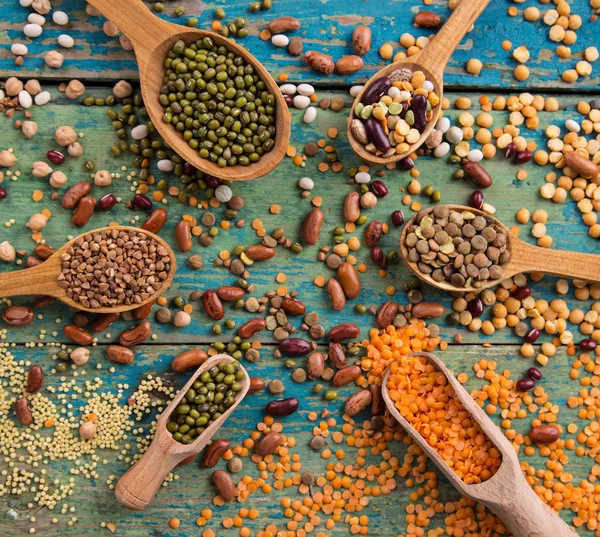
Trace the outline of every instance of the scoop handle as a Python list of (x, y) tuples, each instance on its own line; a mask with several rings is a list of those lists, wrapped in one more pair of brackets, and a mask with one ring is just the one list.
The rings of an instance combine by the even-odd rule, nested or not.
[(45, 262), (31, 268), (15, 271), (0, 274), (0, 298), (6, 298), (15, 296), (34, 295), (44, 295), (58, 297), (62, 290), (58, 284), (58, 269), (53, 263), (49, 263), (51, 258)]
[(577, 535), (560, 516), (543, 502), (523, 477), (519, 474), (514, 487), (508, 487), (512, 490), (497, 491), (501, 497), (498, 502), (493, 505), (492, 509), (502, 520), (514, 537), (577, 537)]
[(519, 239), (510, 239), (514, 241), (511, 251), (511, 259), (509, 264), (511, 275), (523, 272), (540, 272), (557, 276), (584, 280), (591, 282), (600, 282), (600, 255), (549, 249), (531, 245)]
[(490, 0), (469, 0), (460, 2), (453, 12), (448, 20), (431, 41), (419, 55), (418, 59), (418, 63), (426, 67), (435, 74), (441, 77), (448, 62), (454, 51), (466, 33), (490, 2)]

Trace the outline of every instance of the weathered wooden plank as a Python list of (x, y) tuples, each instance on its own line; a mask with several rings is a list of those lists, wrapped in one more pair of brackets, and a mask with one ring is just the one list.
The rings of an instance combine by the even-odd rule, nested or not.
[[(103, 107), (86, 107), (66, 102), (62, 96), (57, 101), (33, 111), (41, 129), (32, 141), (25, 140), (19, 131), (7, 130), (2, 136), (2, 148), (13, 147), (19, 160), (13, 170), (22, 171), (18, 181), (4, 180), (10, 198), (0, 201), (1, 224), (14, 217), (15, 225), (0, 228), (0, 241), (9, 240), (17, 247), (31, 252), (34, 246), (25, 225), (30, 215), (44, 208), (50, 209), (53, 215), (44, 231), (44, 237), (49, 245), (58, 246), (80, 231), (70, 223), (70, 214), (49, 197), (53, 191), (46, 180), (31, 177), (31, 162), (44, 159), (47, 149), (54, 146), (52, 139), (56, 126), (70, 124), (83, 133), (84, 155), (78, 159), (68, 158), (61, 168), (70, 180), (60, 191), (60, 195), (74, 182), (88, 179), (83, 164), (87, 158), (95, 162), (96, 168), (122, 174), (109, 188), (94, 187), (93, 195), (99, 197), (110, 191), (124, 200), (109, 213), (96, 213), (84, 230), (100, 227), (112, 221), (122, 224), (142, 223), (146, 214), (125, 208), (133, 187), (120, 167), (131, 169), (132, 155), (114, 159), (109, 148), (116, 139)], [(255, 219), (261, 219), (268, 232), (282, 225), (292, 240), (298, 240), (302, 218), (312, 207), (309, 199), (302, 200), (296, 182), (300, 177), (309, 176), (315, 180), (313, 195), (322, 197), (325, 216), (319, 246), (333, 245), (333, 229), (343, 223), (342, 205), (345, 194), (356, 187), (348, 185), (346, 171), (320, 173), (316, 168), (324, 153), (307, 161), (305, 168), (295, 167), (287, 157), (273, 173), (259, 180), (233, 184), (233, 191), (247, 201), (239, 215), (246, 223), (244, 227), (221, 231), (211, 247), (203, 248), (196, 242), (189, 254), (178, 254), (178, 273), (167, 295), (188, 297), (191, 290), (235, 284), (237, 278), (224, 268), (213, 265), (221, 250), (232, 250), (238, 244), (246, 246), (260, 242), (250, 224)], [(356, 303), (376, 306), (391, 299), (406, 303), (402, 285), (414, 278), (402, 264), (390, 265), (388, 278), (380, 278), (365, 246), (355, 253), (359, 261), (368, 264), (368, 272), (362, 275), (363, 291), (359, 299), (350, 302), (342, 313), (331, 310), (325, 289), (316, 287), (312, 282), (316, 275), (332, 276), (333, 272), (317, 260), (318, 246), (312, 246), (297, 256), (279, 247), (276, 257), (249, 267), (256, 297), (278, 287), (275, 277), (281, 271), (287, 275), (286, 288), (298, 291), (309, 309), (319, 311), (326, 329), (340, 322), (358, 322), (365, 335), (372, 322), (371, 316), (357, 316), (353, 309)], [(558, 205), (540, 199), (538, 191), (551, 168), (528, 164), (528, 180), (518, 181), (515, 176), (520, 167), (508, 164), (499, 156), (485, 163), (494, 179), (494, 186), (485, 192), (486, 200), (498, 209), (497, 216), (510, 226), (515, 223), (514, 215), (519, 208), (544, 208), (549, 214), (548, 232), (554, 239), (554, 248), (598, 252), (598, 243), (589, 237), (573, 201)], [(323, 138), (334, 144), (346, 168), (360, 163), (350, 150), (344, 133), (334, 140), (327, 138), (327, 128), (334, 126), (343, 132), (346, 114), (320, 111), (317, 120), (311, 125), (302, 124), (300, 110), (293, 113), (293, 143), (300, 151), (305, 143)], [(471, 183), (450, 179), (455, 168), (443, 160), (424, 158), (418, 160), (421, 185), (432, 184), (448, 203), (466, 203), (472, 190)], [(192, 315), (193, 323), (184, 329), (154, 324), (159, 343), (206, 343), (215, 339), (210, 320), (197, 306)], [(47, 328), (46, 341), (65, 341), (55, 318), (69, 319), (68, 308), (57, 304), (44, 308), (42, 320), (12, 331), (13, 341), (37, 341), (40, 328)], [(405, 171), (391, 170), (384, 178), (390, 193), (373, 209), (365, 211), (369, 218), (387, 222), (392, 211), (403, 206), (408, 219), (412, 213), (401, 204), (402, 193), (411, 179)], [(174, 244), (174, 228), (182, 214), (189, 213), (200, 221), (203, 210), (182, 205), (171, 196), (166, 207), (169, 213), (168, 224), (160, 234)], [(541, 131), (549, 123), (562, 124), (567, 117), (578, 117), (573, 108), (577, 95), (559, 99), (567, 109), (553, 114), (541, 113)], [(464, 331), (464, 341), (514, 342), (511, 331), (503, 330), (488, 337)], [(554, 278), (548, 277), (535, 286), (535, 294), (549, 300), (558, 296), (554, 290)], [(390, 233), (382, 239), (383, 250), (397, 249), (399, 231), (390, 224)], [(426, 299), (438, 301), (450, 308), (451, 297), (428, 287), (424, 292)], [(206, 264), (198, 273), (190, 270), (185, 261), (191, 254), (201, 254)], [(228, 313), (239, 325), (251, 315), (228, 307)], [(110, 330), (111, 338), (100, 337), (101, 342), (114, 340), (127, 323), (120, 321)], [(544, 146), (544, 133), (525, 131), (524, 135)], [(457, 330), (441, 318), (444, 337), (452, 337)], [(45, 199), (35, 204), (30, 198), (34, 188), (45, 192)], [(157, 180), (165, 177), (171, 184), (179, 185), (178, 177), (158, 171)], [(503, 126), (507, 113), (495, 113), (495, 125)], [(280, 215), (270, 214), (269, 207), (275, 203), (282, 205)], [(533, 241), (528, 226), (521, 226), (523, 239)], [(430, 199), (420, 194), (414, 198), (426, 206)], [(233, 333), (224, 329), (223, 341), (229, 341)], [(1, 262), (0, 271), (18, 268)], [(220, 221), (225, 209), (212, 210)], [(397, 288), (392, 295), (385, 294), (388, 285)], [(355, 235), (362, 241), (364, 231), (358, 227)], [(103, 96), (103, 89), (91, 93)], [(449, 111), (454, 118), (458, 111)], [(474, 103), (480, 96), (473, 94)]]
[[(247, 18), (250, 37), (240, 40), (266, 67), (274, 76), (285, 73), (293, 80), (336, 86), (363, 82), (384, 64), (377, 50), (387, 41), (398, 46), (399, 35), (408, 32), (416, 36), (430, 36), (430, 30), (413, 27), (413, 15), (426, 6), (404, 0), (394, 0), (384, 4), (376, 1), (351, 3), (313, 0), (303, 3), (300, 10), (295, 0), (278, 0), (270, 11), (251, 14), (248, 10), (249, 1), (228, 5), (217, 2), (199, 2), (184, 0), (175, 4), (166, 4), (165, 16), (181, 24), (191, 15), (200, 17), (198, 27), (209, 28), (214, 17), (214, 9), (220, 5), (227, 10), (227, 23), (239, 16)], [(575, 58), (561, 61), (555, 53), (556, 44), (548, 39), (548, 27), (541, 20), (534, 23), (524, 21), (521, 8), (515, 17), (508, 16), (506, 3), (492, 2), (455, 53), (447, 71), (446, 82), (448, 88), (512, 87), (519, 88), (561, 88), (570, 91), (575, 88), (593, 90), (600, 80), (596, 74), (581, 78), (574, 86), (560, 81), (560, 73), (567, 68), (573, 68), (587, 46), (598, 45), (598, 23), (587, 22), (592, 11), (588, 0), (573, 0), (570, 11), (583, 19), (583, 26), (577, 30), (578, 41), (571, 47)], [(11, 0), (1, 0), (0, 5), (4, 15), (0, 25), (3, 44), (0, 49), (0, 73), (4, 76), (15, 73), (28, 77), (57, 78), (82, 78), (106, 81), (121, 78), (138, 79), (133, 53), (123, 51), (116, 38), (107, 37), (102, 31), (103, 17), (87, 17), (84, 9), (86, 0), (55, 1), (52, 8), (65, 9), (72, 21), (65, 29), (49, 23), (41, 37), (33, 40), (23, 37), (22, 28), (29, 11)], [(311, 70), (302, 59), (293, 57), (284, 49), (278, 49), (269, 42), (262, 42), (258, 35), (269, 20), (282, 15), (294, 15), (302, 21), (302, 27), (296, 34), (303, 38), (305, 50), (314, 49), (330, 54), (336, 59), (353, 51), (350, 42), (353, 28), (359, 24), (370, 24), (373, 34), (373, 48), (365, 58), (365, 68), (358, 73), (348, 76), (324, 76)], [(533, 56), (527, 64), (531, 71), (531, 79), (518, 84), (512, 73), (517, 64), (510, 52), (502, 50), (501, 43), (509, 38), (515, 47), (526, 44)], [(54, 70), (44, 65), (43, 56), (46, 51), (57, 48), (56, 38), (65, 31), (77, 39), (75, 48), (62, 51), (67, 58), (62, 69)], [(10, 47), (12, 41), (28, 43), (30, 51), (23, 67), (15, 69)], [(485, 64), (481, 76), (469, 76), (464, 69), (467, 59), (478, 57)], [(445, 1), (435, 0), (429, 8), (446, 18), (451, 14)], [(170, 16), (178, 5), (186, 6), (185, 16), (176, 19)]]
[[(75, 536), (105, 534), (99, 525), (102, 521), (116, 523), (117, 534), (132, 537), (153, 536), (198, 535), (201, 530), (193, 522), (203, 508), (212, 507), (214, 515), (209, 525), (217, 535), (227, 537), (238, 535), (238, 529), (224, 530), (221, 525), (222, 518), (235, 516), (240, 506), (236, 503), (216, 508), (211, 503), (214, 493), (209, 470), (203, 469), (195, 462), (177, 470), (179, 478), (160, 491), (154, 503), (145, 512), (133, 513), (119, 507), (106, 483), (109, 476), (120, 477), (127, 467), (114, 451), (98, 450), (97, 455), (109, 463), (97, 465), (100, 478), (91, 481), (75, 475), (76, 492), (67, 502), (76, 508), (76, 512), (62, 515), (57, 511), (30, 509), (12, 497), (9, 501), (12, 510), (7, 510), (6, 499), (0, 498), (0, 536), (25, 536), (32, 525), (38, 534), (53, 537), (60, 535)], [(356, 389), (352, 386), (339, 389), (340, 399), (327, 403), (306, 384), (300, 385), (293, 382), (282, 361), (266, 358), (255, 364), (244, 363), (251, 375), (268, 379), (280, 378), (286, 386), (285, 396), (297, 396), (301, 401), (299, 413), (281, 420), (284, 434), (295, 436), (303, 468), (319, 476), (325, 473), (326, 462), (308, 447), (314, 422), (307, 421), (307, 412), (328, 409), (340, 424), (344, 399)], [(133, 364), (125, 366), (109, 362), (101, 349), (93, 349), (89, 363), (84, 368), (88, 374), (75, 380), (81, 387), (85, 378), (101, 377), (104, 383), (100, 391), (115, 393), (118, 385), (128, 384), (123, 396), (123, 404), (146, 374), (158, 375), (180, 387), (187, 377), (169, 372), (169, 364), (176, 351), (170, 346), (139, 346), (137, 359)], [(439, 356), (457, 373), (467, 373), (471, 379), (468, 384), (469, 389), (481, 388), (484, 384), (473, 377), (472, 364), (481, 357), (498, 362), (498, 371), (510, 369), (514, 378), (518, 377), (531, 363), (519, 357), (517, 345), (485, 348), (478, 346), (451, 347)], [(398, 485), (391, 495), (374, 498), (363, 513), (370, 517), (370, 535), (403, 535), (406, 528), (404, 510), (414, 489), (406, 487), (402, 478), (397, 477)], [(560, 405), (559, 422), (563, 424), (576, 423), (580, 429), (588, 423), (577, 419), (576, 411), (565, 407), (565, 399), (578, 393), (580, 383), (569, 379), (570, 359), (562, 352), (551, 359), (551, 364), (544, 369), (545, 379), (542, 383), (551, 403)], [(234, 413), (219, 434), (239, 444), (263, 417), (263, 406), (274, 397), (264, 392), (247, 398)], [(284, 527), (285, 522), (279, 502), (283, 496), (299, 497), (295, 490), (290, 489), (268, 495), (257, 492), (245, 506), (258, 508), (261, 514), (255, 522), (247, 521), (253, 532), (262, 530), (269, 522)], [(41, 364), (48, 372), (52, 364), (52, 348), (29, 349), (20, 346), (11, 350), (17, 358)], [(592, 461), (565, 450), (571, 461), (565, 466), (577, 483), (588, 476)], [(45, 464), (49, 475), (64, 482), (69, 478), (64, 462), (56, 461)], [(449, 500), (457, 497), (444, 478), (440, 476), (442, 498)], [(532, 417), (513, 421), (513, 427), (524, 435), (528, 430)], [(536, 468), (542, 468), (546, 460), (537, 453), (532, 457), (520, 456)], [(405, 444), (394, 442), (389, 447), (393, 455), (402, 458), (406, 452)], [(337, 536), (348, 535), (347, 526), (342, 521), (326, 535)], [(258, 475), (255, 465), (247, 458), (241, 475)], [(356, 450), (341, 444), (346, 453), (345, 464), (353, 464)], [(182, 523), (178, 531), (168, 529), (168, 522), (171, 517), (178, 517)], [(48, 374), (46, 386), (61, 384), (58, 376)], [(444, 527), (442, 516), (433, 518), (430, 528)], [(67, 526), (68, 518), (74, 515), (80, 520), (72, 527)], [(594, 533), (579, 529), (579, 537), (591, 537)], [(83, 403), (81, 396), (73, 401), (75, 410)], [(33, 513), (37, 519), (34, 525), (27, 520)], [(134, 447), (123, 451), (129, 456), (136, 451)], [(571, 521), (572, 513), (563, 513), (565, 520)], [(108, 373), (107, 368), (112, 365), (116, 367), (115, 373)], [(52, 517), (60, 519), (58, 525), (50, 524)], [(74, 376), (70, 370), (64, 375), (68, 380)], [(0, 471), (7, 466), (3, 459), (0, 463)], [(335, 449), (335, 444), (328, 439), (328, 447)], [(497, 415), (492, 418), (498, 424), (501, 418)], [(150, 417), (142, 426), (147, 430)], [(100, 372), (96, 368), (97, 363), (104, 367)], [(376, 462), (378, 457), (369, 457)], [(565, 433), (564, 438), (573, 436)]]

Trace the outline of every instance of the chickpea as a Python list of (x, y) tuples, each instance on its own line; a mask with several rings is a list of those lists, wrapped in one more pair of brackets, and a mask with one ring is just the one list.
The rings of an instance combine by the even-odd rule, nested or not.
[(112, 182), (112, 177), (111, 173), (106, 170), (98, 170), (94, 175), (94, 181), (95, 185), (100, 187), (109, 186)]
[(16, 257), (16, 252), (14, 247), (7, 241), (0, 242), (0, 259), (5, 262), (13, 262)]
[(61, 126), (56, 130), (55, 135), (55, 139), (61, 146), (65, 147), (76, 141), (78, 137), (77, 134), (73, 128), (69, 126)]
[(118, 98), (122, 99), (128, 97), (132, 94), (133, 90), (131, 84), (124, 80), (120, 80), (122, 81), (117, 82), (113, 88), (113, 94)]
[(64, 56), (60, 52), (56, 51), (50, 51), (46, 53), (44, 58), (45, 62), (49, 67), (54, 68), (60, 68), (64, 61)]

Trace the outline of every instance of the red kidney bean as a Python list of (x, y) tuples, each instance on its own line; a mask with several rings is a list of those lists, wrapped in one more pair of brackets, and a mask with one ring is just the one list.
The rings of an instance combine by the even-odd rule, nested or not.
[(133, 199), (133, 204), (140, 209), (144, 211), (149, 211), (152, 209), (153, 205), (152, 201), (148, 197), (143, 194), (136, 194)]
[(136, 345), (146, 340), (152, 333), (152, 324), (148, 321), (144, 320), (133, 327), (122, 332), (119, 337), (119, 342), (121, 346), (128, 347)]
[(312, 343), (302, 339), (298, 338), (288, 338), (280, 341), (278, 348), (281, 353), (286, 355), (293, 356), (303, 356), (314, 350)]
[(306, 306), (300, 301), (295, 299), (289, 298), (284, 298), (282, 302), (282, 308), (286, 313), (290, 315), (297, 316), (304, 315), (306, 312)]
[(590, 338), (586, 338), (586, 339), (581, 340), (579, 344), (580, 350), (587, 351), (594, 351), (597, 347), (597, 342)]
[(2, 319), (8, 324), (15, 326), (22, 326), (31, 322), (34, 318), (34, 313), (32, 309), (24, 305), (13, 304), (4, 308), (2, 311)]
[(374, 263), (379, 264), (384, 264), (384, 256), (382, 248), (378, 246), (376, 246), (371, 249), (370, 254), (371, 259)]
[(206, 450), (203, 456), (202, 461), (203, 466), (207, 468), (212, 468), (216, 466), (223, 455), (226, 453), (230, 446), (230, 442), (226, 439), (222, 438), (218, 438), (220, 439), (213, 440)]
[(478, 190), (475, 190), (471, 195), (468, 202), (468, 205), (473, 208), (479, 210), (482, 208), (484, 198), (482, 192)]
[(329, 360), (336, 368), (341, 369), (345, 368), (347, 365), (347, 359), (345, 355), (344, 350), (341, 344), (333, 342), (329, 344), (329, 353), (328, 351)]
[(413, 97), (411, 104), (411, 109), (414, 115), (414, 122), (413, 127), (421, 133), (425, 130), (427, 123), (426, 113), (427, 103), (427, 98), (422, 94), (418, 94)]
[(6, 189), (2, 187), (0, 187), (0, 199), (5, 199), (8, 195), (8, 193)]
[(285, 399), (270, 402), (266, 407), (266, 412), (269, 416), (278, 417), (287, 416), (297, 411), (299, 404), (298, 398), (293, 397)]
[(47, 157), (53, 164), (58, 165), (62, 164), (65, 160), (65, 158), (64, 154), (56, 150), (51, 150), (47, 152)]
[(225, 315), (225, 311), (221, 301), (216, 291), (212, 290), (206, 290), (202, 297), (203, 306), (208, 316), (217, 321), (222, 319)]
[(44, 261), (50, 258), (56, 251), (56, 250), (44, 244), (39, 244), (34, 248), (33, 252), (38, 258)]
[(387, 76), (382, 77), (374, 81), (364, 93), (361, 99), (361, 103), (365, 105), (371, 105), (379, 101), (380, 97), (391, 87), (391, 79)]
[(511, 142), (506, 147), (504, 151), (504, 154), (505, 158), (510, 159), (514, 157), (516, 155), (517, 151), (517, 147), (515, 143)]
[(369, 140), (379, 150), (383, 152), (387, 152), (391, 146), (389, 139), (384, 130), (380, 122), (375, 117), (370, 117), (365, 122), (366, 133)]
[(21, 424), (25, 426), (29, 426), (33, 421), (33, 417), (30, 409), (28, 405), (28, 400), (26, 397), (22, 397), (15, 402), (14, 407), (15, 413)]
[(176, 238), (177, 246), (180, 251), (185, 253), (191, 249), (193, 245), (191, 232), (191, 228), (188, 221), (182, 219), (177, 225), (175, 229), (175, 234)]
[(534, 367), (532, 367), (527, 370), (527, 374), (529, 378), (533, 379), (534, 381), (538, 381), (542, 380), (543, 376), (540, 370)]
[(349, 339), (353, 339), (359, 336), (360, 332), (360, 328), (356, 324), (352, 323), (344, 323), (334, 327), (329, 331), (328, 335), (328, 339), (333, 342), (338, 342), (343, 341)]
[(473, 317), (481, 317), (484, 311), (484, 306), (482, 300), (479, 298), (475, 298), (469, 302), (468, 305), (469, 310)]
[(409, 171), (414, 168), (415, 165), (413, 160), (409, 157), (405, 157), (399, 161), (400, 166), (406, 171)]
[(211, 175), (206, 175), (204, 178), (205, 184), (206, 182), (207, 187), (211, 188), (215, 188), (219, 186), (221, 183), (221, 179)]
[(196, 173), (196, 168), (190, 163), (186, 161), (183, 165), (183, 173), (190, 176)]
[(518, 288), (513, 292), (513, 297), (521, 301), (527, 298), (531, 295), (531, 289), (527, 286), (523, 286)]
[(140, 228), (151, 232), (156, 234), (161, 230), (165, 223), (167, 218), (167, 211), (163, 208), (157, 208), (149, 215), (147, 219)]
[(71, 209), (75, 208), (79, 201), (91, 191), (92, 185), (87, 182), (78, 182), (71, 187), (63, 196), (62, 201), (62, 206), (66, 209)]
[(32, 256), (28, 256), (25, 263), (26, 268), (31, 268), (35, 266), (37, 266), (42, 263), (41, 262), (40, 260)]
[(112, 193), (108, 193), (101, 197), (97, 205), (98, 210), (103, 211), (107, 211), (116, 205), (117, 199)]
[(523, 164), (528, 162), (532, 160), (533, 156), (531, 152), (532, 151), (525, 150), (521, 151), (518, 151), (515, 156), (513, 160), (515, 163), (519, 164)]
[(516, 386), (517, 391), (523, 392), (527, 392), (533, 390), (535, 387), (536, 383), (534, 379), (530, 378), (524, 378), (517, 381)]
[(42, 367), (38, 365), (33, 365), (29, 370), (27, 376), (27, 392), (34, 394), (38, 392), (41, 388), (43, 383), (44, 375)]
[(372, 183), (371, 184), (371, 189), (374, 194), (379, 198), (383, 198), (388, 195), (388, 190), (386, 186), (382, 181), (378, 180), (377, 180)]
[(235, 301), (239, 300), (244, 297), (245, 293), (244, 289), (234, 286), (220, 286), (216, 291), (220, 299), (226, 301)]
[(532, 427), (528, 435), (532, 442), (539, 444), (549, 444), (554, 442), (559, 439), (560, 435), (560, 431), (557, 426), (551, 425), (540, 425)]
[(529, 343), (533, 343), (537, 341), (537, 340), (540, 336), (540, 331), (537, 329), (530, 329), (526, 334), (524, 340)]
[(404, 224), (405, 220), (405, 218), (402, 210), (397, 210), (392, 213), (391, 217), (392, 223), (394, 226), (398, 227)]
[(82, 329), (73, 324), (68, 324), (63, 327), (63, 332), (66, 337), (70, 340), (76, 343), (81, 346), (85, 346), (89, 345), (93, 342), (93, 338), (91, 334), (85, 330)]
[(212, 475), (212, 480), (216, 487), (221, 497), (226, 502), (232, 501), (235, 497), (236, 487), (230, 475), (226, 472), (222, 470), (215, 470)]
[(102, 332), (112, 325), (114, 322), (120, 318), (120, 313), (99, 313), (95, 318), (91, 326), (92, 331), (96, 333)]
[(72, 223), (78, 227), (82, 227), (87, 224), (93, 213), (96, 204), (96, 200), (92, 197), (86, 195), (80, 199), (74, 212), (72, 216)]
[(354, 381), (361, 375), (362, 371), (361, 367), (357, 365), (351, 365), (337, 371), (332, 380), (333, 384), (337, 387), (340, 387), (344, 385)]
[(383, 232), (383, 225), (378, 220), (374, 220), (370, 222), (365, 230), (365, 241), (368, 247), (373, 247), (377, 246), (379, 242)]
[(481, 189), (489, 188), (492, 184), (492, 179), (488, 172), (478, 163), (473, 162), (468, 162), (464, 164), (463, 169), (467, 176), (471, 178), (474, 183)]
[(148, 317), (154, 304), (156, 300), (151, 300), (151, 301), (142, 306), (140, 306), (132, 310), (135, 320), (143, 320)]
[(288, 94), (284, 94), (284, 99), (288, 107), (292, 107), (293, 103), (293, 96)]

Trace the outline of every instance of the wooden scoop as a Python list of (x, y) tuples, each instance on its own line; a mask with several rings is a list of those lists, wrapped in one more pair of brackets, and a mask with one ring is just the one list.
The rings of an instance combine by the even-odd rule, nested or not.
[(234, 358), (224, 354), (220, 354), (212, 357), (200, 366), (183, 388), (158, 418), (156, 433), (151, 445), (138, 461), (121, 477), (116, 486), (115, 494), (118, 501), (124, 506), (133, 510), (141, 510), (147, 507), (153, 499), (168, 474), (183, 460), (202, 451), (247, 393), (250, 385), (249, 375), (240, 363), (240, 370), (244, 372), (243, 389), (238, 393), (234, 404), (216, 420), (191, 444), (184, 444), (176, 441), (166, 427), (172, 413), (189, 388), (202, 372), (209, 370), (219, 362), (236, 362)]
[[(284, 99), (275, 82), (262, 64), (243, 47), (214, 32), (188, 28), (168, 22), (153, 15), (141, 0), (92, 0), (88, 2), (112, 22), (129, 38), (134, 47), (138, 65), (143, 99), (151, 120), (162, 137), (174, 151), (199, 170), (219, 178), (235, 181), (251, 180), (264, 175), (274, 169), (284, 156), (287, 148), (290, 134), (290, 115)], [(245, 166), (239, 165), (222, 168), (211, 161), (200, 157), (197, 150), (192, 149), (172, 125), (163, 123), (164, 110), (158, 99), (165, 75), (164, 61), (175, 42), (181, 40), (189, 43), (209, 36), (216, 44), (224, 46), (252, 65), (276, 100), (275, 146), (255, 163)]]
[[(28, 295), (42, 295), (54, 297), (75, 309), (96, 313), (115, 313), (135, 309), (154, 300), (168, 288), (172, 281), (176, 271), (176, 260), (174, 252), (164, 240), (151, 232), (134, 227), (124, 226), (114, 226), (91, 230), (80, 235), (64, 245), (44, 262), (32, 268), (0, 274), (0, 298)], [(142, 233), (155, 240), (168, 251), (171, 260), (169, 273), (161, 288), (145, 300), (137, 304), (122, 304), (110, 307), (89, 308), (67, 296), (66, 292), (59, 284), (58, 277), (62, 269), (62, 256), (77, 239), (85, 235), (105, 231), (111, 231), (115, 229)]]
[[(468, 0), (459, 4), (445, 24), (426, 47), (419, 53), (386, 66), (370, 78), (356, 97), (353, 103), (348, 124), (348, 139), (353, 150), (362, 160), (373, 165), (383, 165), (401, 160), (408, 156), (419, 148), (426, 140), (433, 130), (442, 108), (443, 86), (443, 74), (447, 64), (454, 51), (466, 33), (486, 7), (490, 0)], [(427, 124), (418, 141), (411, 145), (408, 150), (386, 157), (376, 155), (366, 150), (364, 145), (353, 136), (350, 125), (354, 118), (354, 107), (361, 102), (364, 93), (375, 81), (381, 77), (390, 75), (395, 71), (403, 68), (423, 72), (428, 80), (433, 83), (435, 92), (440, 98), (439, 104), (434, 108), (432, 118)]]
[(497, 472), (488, 480), (478, 484), (466, 484), (453, 471), (440, 456), (408, 422), (399, 412), (390, 396), (388, 387), (389, 369), (384, 379), (382, 394), (389, 412), (399, 423), (458, 491), (463, 495), (485, 505), (499, 516), (514, 537), (576, 537), (576, 535), (563, 520), (540, 499), (523, 476), (515, 450), (510, 442), (439, 359), (431, 353), (419, 352), (412, 355), (423, 357), (446, 377), (463, 405), (500, 452), (502, 457), (502, 463)]
[[(507, 247), (511, 255), (509, 262), (502, 266), (504, 270), (502, 279), (510, 278), (521, 273), (539, 272), (564, 277), (584, 280), (590, 282), (600, 282), (600, 255), (588, 254), (569, 251), (554, 250), (531, 245), (520, 239), (503, 224), (494, 218), (495, 223), (506, 231), (508, 240)], [(447, 281), (436, 282), (430, 275), (424, 274), (418, 269), (417, 264), (408, 260), (408, 249), (405, 243), (409, 227), (416, 222), (417, 214), (405, 224), (400, 237), (400, 251), (405, 264), (414, 274), (427, 283), (435, 287), (452, 292), (478, 292), (498, 284), (500, 280), (488, 280), (480, 287), (467, 287), (457, 288)], [(475, 214), (490, 217), (490, 215), (470, 207), (458, 205), (447, 205), (450, 210), (471, 212)], [(433, 211), (433, 207), (420, 212), (430, 213)]]

